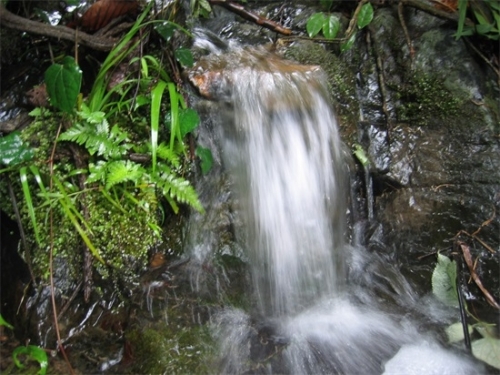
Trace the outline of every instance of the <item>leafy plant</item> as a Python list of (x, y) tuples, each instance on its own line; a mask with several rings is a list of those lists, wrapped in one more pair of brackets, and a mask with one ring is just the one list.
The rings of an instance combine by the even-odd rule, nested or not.
[[(182, 95), (156, 57), (148, 55), (130, 58), (141, 39), (135, 39), (139, 29), (150, 22), (143, 22), (152, 5), (151, 1), (129, 31), (110, 53), (101, 66), (88, 98), (78, 100), (81, 82), (81, 71), (73, 58), (65, 57), (48, 69), (45, 76), (51, 103), (60, 113), (38, 108), (32, 112), (35, 120), (30, 128), (35, 129), (45, 123), (44, 133), (49, 128), (51, 139), (32, 149), (16, 133), (0, 139), (0, 172), (19, 173), (19, 183), (24, 195), (25, 217), (31, 222), (32, 232), (40, 249), (47, 248), (49, 232), (41, 223), (53, 214), (61, 229), (60, 235), (67, 232), (70, 237), (56, 238), (55, 253), (63, 254), (62, 248), (74, 248), (77, 244), (62, 241), (82, 241), (100, 263), (96, 266), (103, 277), (110, 266), (119, 265), (124, 253), (130, 254), (129, 247), (137, 247), (138, 251), (128, 258), (144, 257), (148, 248), (153, 245), (153, 235), (160, 236), (158, 199), (164, 197), (175, 213), (179, 211), (179, 203), (186, 204), (203, 213), (203, 208), (193, 187), (185, 176), (187, 155), (184, 138), (198, 126), (199, 118), (195, 111), (187, 107)], [(56, 130), (63, 121), (67, 129), (56, 139), (62, 144), (73, 142), (87, 149), (88, 155), (78, 167), (68, 158), (63, 156), (49, 172), (47, 161), (53, 159), (50, 149), (55, 149)], [(137, 75), (133, 72), (109, 91), (110, 70), (128, 60), (130, 65), (138, 62), (141, 70)], [(190, 51), (180, 48), (173, 54), (182, 66), (190, 66), (193, 61)], [(37, 272), (47, 264), (39, 250), (36, 257)], [(172, 22), (152, 22), (170, 27), (188, 32)], [(133, 225), (137, 227), (123, 232), (120, 226)], [(127, 235), (139, 229), (134, 237), (138, 242)], [(169, 115), (169, 122), (164, 121), (166, 111)], [(207, 164), (203, 163), (203, 170), (207, 171)], [(163, 92), (169, 92), (165, 101)], [(46, 183), (51, 180), (51, 189)]]
[[(443, 255), (438, 252), (438, 260), (432, 275), (432, 286), (433, 294), (443, 303), (451, 307), (459, 307), (458, 295), (456, 282), (457, 278), (457, 267), (456, 262)], [(483, 337), (472, 342), (471, 349), (474, 356), (480, 360), (485, 362), (494, 367), (500, 370), (500, 340), (490, 328), (492, 325), (478, 320), (477, 323), (472, 325), (467, 325), (467, 329), (470, 334), (474, 329)], [(462, 322), (456, 322), (445, 329), (450, 343), (464, 340), (464, 331)], [(470, 316), (474, 317), (469, 313)]]
[[(313, 38), (321, 32), (324, 37), (329, 40), (334, 40), (338, 34), (341, 26), (339, 16), (332, 14), (327, 14), (320, 12), (310, 16), (306, 24), (306, 30), (310, 38)], [(358, 6), (351, 22), (356, 21), (357, 29), (362, 29), (367, 26), (372, 22), (374, 14), (373, 7), (370, 2), (362, 1)], [(355, 41), (356, 33), (352, 27), (350, 26), (345, 35), (341, 40), (341, 52), (345, 51), (351, 48)], [(331, 7), (330, 2), (327, 1), (324, 5)]]
[[(25, 365), (21, 363), (18, 357), (20, 355), (26, 355), (28, 358), (28, 360), (34, 360), (38, 362), (40, 366), (40, 370), (37, 374), (41, 375), (45, 375), (48, 367), (48, 358), (46, 352), (41, 348), (37, 346), (29, 345), (27, 346), (20, 346), (15, 349), (12, 354), (13, 360), (16, 366), (21, 369), (25, 368)], [(10, 329), (15, 329), (12, 325), (5, 321), (0, 313), (0, 326), (4, 326)]]
[(53, 64), (45, 71), (45, 81), (51, 104), (66, 113), (72, 113), (75, 109), (77, 98), (80, 92), (82, 77), (82, 72), (72, 57), (67, 56), (62, 59), (62, 64)]
[(208, 17), (212, 10), (210, 3), (206, 0), (190, 0), (190, 6), (192, 15), (197, 18), (198, 17)]
[[(500, 40), (500, 3), (496, 0), (473, 1), (465, 0), (458, 0), (458, 4), (459, 18), (457, 31), (455, 35), (456, 39), (465, 36), (469, 36), (474, 34), (478, 34), (493, 40)], [(473, 26), (466, 25), (467, 14), (469, 10), (475, 21)]]
[(41, 348), (37, 346), (31, 345), (26, 346), (20, 346), (15, 349), (12, 354), (14, 362), (18, 368), (22, 369), (26, 367), (19, 359), (19, 355), (26, 355), (28, 358), (28, 360), (34, 360), (38, 362), (40, 366), (40, 371), (37, 372), (38, 375), (45, 375), (47, 371), (48, 365), (48, 358), (46, 352)]

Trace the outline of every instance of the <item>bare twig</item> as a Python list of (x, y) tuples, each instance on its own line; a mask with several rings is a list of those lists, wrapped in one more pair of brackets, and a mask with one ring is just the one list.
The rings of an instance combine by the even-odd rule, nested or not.
[(29, 33), (51, 37), (58, 39), (68, 40), (73, 42), (77, 41), (81, 44), (96, 50), (108, 51), (112, 49), (116, 43), (115, 39), (100, 37), (81, 32), (77, 35), (75, 30), (64, 26), (54, 26), (31, 20), (16, 15), (7, 10), (2, 2), (0, 5), (0, 24), (4, 27), (22, 31)]
[(495, 308), (500, 310), (500, 306), (489, 292), (483, 285), (481, 280), (477, 274), (474, 267), (474, 263), (471, 256), (469, 246), (461, 241), (456, 242), (460, 247), (462, 251), (465, 261), (469, 269), (471, 276), (475, 283), (482, 292), (486, 299), (489, 304)]
[(398, 17), (402, 27), (409, 50), (411, 66), (413, 67), (413, 63), (415, 52), (412, 41), (411, 40), (406, 23), (404, 19), (403, 8), (404, 3), (400, 2), (398, 5)]
[[(53, 273), (54, 271), (53, 266), (54, 234), (53, 211), (51, 206), (49, 209), (50, 214), (49, 218), (50, 222), (50, 240), (49, 263), (50, 284), (51, 296), (51, 300), (53, 311), (54, 325), (57, 338), (57, 343), (58, 349), (60, 349), (67, 364), (71, 375), (74, 375), (74, 371), (70, 363), (64, 348), (62, 344), (58, 322), (58, 318), (57, 309), (55, 298), (54, 276)], [(57, 131), (49, 163), (50, 173), (50, 190), (52, 190), (53, 186), (54, 160), (55, 152), (58, 138), (62, 128), (62, 122)]]

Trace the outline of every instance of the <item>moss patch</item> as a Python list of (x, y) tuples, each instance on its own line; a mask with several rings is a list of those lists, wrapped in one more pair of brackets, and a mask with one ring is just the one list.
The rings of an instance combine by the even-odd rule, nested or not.
[(406, 84), (398, 89), (397, 97), (403, 104), (397, 108), (398, 120), (404, 122), (409, 122), (414, 125), (421, 126), (431, 125), (442, 120), (456, 118), (462, 115), (463, 99), (457, 97), (445, 87), (443, 79), (426, 74), (417, 72), (409, 80)]
[(142, 374), (207, 374), (213, 371), (210, 358), (213, 353), (213, 343), (207, 327), (203, 326), (190, 327), (170, 326), (165, 323), (156, 323), (148, 328), (134, 330), (125, 335), (132, 348), (133, 362), (129, 373)]

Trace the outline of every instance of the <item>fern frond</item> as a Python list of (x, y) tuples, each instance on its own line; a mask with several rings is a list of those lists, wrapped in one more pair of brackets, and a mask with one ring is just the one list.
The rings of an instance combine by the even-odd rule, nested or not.
[(125, 154), (127, 150), (131, 148), (131, 145), (122, 142), (128, 139), (128, 133), (121, 131), (118, 125), (114, 125), (109, 133), (109, 123), (105, 120), (98, 124), (94, 124), (86, 123), (82, 124), (78, 123), (74, 125), (64, 133), (60, 135), (59, 139), (65, 141), (73, 141), (85, 147), (91, 155), (97, 154), (98, 155), (108, 159), (115, 159), (120, 157)]
[(169, 162), (170, 164), (176, 168), (180, 168), (181, 163), (178, 155), (175, 151), (171, 150), (169, 146), (162, 142), (159, 146), (158, 144), (157, 153), (158, 159), (162, 159)]
[(117, 184), (122, 183), (128, 181), (132, 181), (136, 183), (141, 179), (145, 172), (141, 165), (136, 163), (129, 160), (119, 160), (108, 163), (107, 169), (106, 182), (106, 190)]
[(172, 205), (169, 198), (173, 199), (181, 203), (188, 204), (198, 211), (204, 213), (204, 209), (200, 202), (197, 194), (190, 182), (181, 177), (177, 176), (173, 173), (164, 165), (159, 168), (157, 178), (154, 179), (157, 186), (162, 192), (162, 193)]

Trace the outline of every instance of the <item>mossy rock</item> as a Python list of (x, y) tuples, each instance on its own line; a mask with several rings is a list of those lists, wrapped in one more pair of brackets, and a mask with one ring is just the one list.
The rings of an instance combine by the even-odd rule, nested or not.
[(334, 105), (339, 121), (342, 134), (349, 136), (356, 131), (357, 116), (359, 113), (359, 104), (356, 95), (356, 83), (354, 74), (345, 62), (344, 62), (336, 55), (328, 51), (322, 45), (309, 41), (300, 41), (295, 43), (284, 51), (284, 57), (294, 60), (302, 64), (313, 65), (319, 65), (325, 72), (327, 76), (329, 90), (334, 102)]
[(203, 326), (188, 327), (184, 326), (172, 326), (166, 323), (154, 323), (150, 327), (137, 329), (126, 334), (126, 338), (132, 349), (134, 361), (128, 373), (141, 374), (206, 374), (212, 372), (211, 359), (214, 346), (207, 327)]

